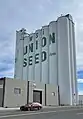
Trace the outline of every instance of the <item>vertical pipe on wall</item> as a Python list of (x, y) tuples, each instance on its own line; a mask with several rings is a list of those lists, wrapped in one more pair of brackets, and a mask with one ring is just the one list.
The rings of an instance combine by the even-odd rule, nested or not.
[(27, 81), (27, 105), (29, 102), (29, 81)]
[(45, 107), (47, 105), (46, 100), (46, 83), (45, 86)]
[(60, 96), (59, 85), (58, 86), (58, 104), (60, 107)]
[(70, 97), (71, 99), (70, 90), (70, 77), (71, 79), (70, 74), (71, 76), (70, 71), (70, 50), (69, 41), (70, 39), (69, 34), (68, 19), (65, 17), (61, 17), (59, 18), (58, 18), (57, 22), (58, 32), (57, 30), (58, 34), (58, 79), (59, 83), (60, 95), (60, 103), (62, 104), (66, 104), (64, 105), (69, 104), (70, 106)]
[(57, 93), (58, 97), (58, 104), (60, 107), (60, 95), (59, 84), (58, 71), (58, 31), (57, 20), (56, 22), (56, 47), (57, 59), (57, 86), (58, 92), (57, 90), (58, 95)]
[(2, 107), (4, 107), (4, 102), (5, 90), (5, 82), (6, 78), (4, 76), (3, 81), (3, 96), (2, 103)]

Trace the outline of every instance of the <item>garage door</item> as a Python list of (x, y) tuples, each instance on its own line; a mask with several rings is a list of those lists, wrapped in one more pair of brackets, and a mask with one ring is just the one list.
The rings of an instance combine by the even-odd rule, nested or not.
[(42, 91), (34, 90), (33, 91), (33, 102), (40, 102), (38, 103), (42, 104)]

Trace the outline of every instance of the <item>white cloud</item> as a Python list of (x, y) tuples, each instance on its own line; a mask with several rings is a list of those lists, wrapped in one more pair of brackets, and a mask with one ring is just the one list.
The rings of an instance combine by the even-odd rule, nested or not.
[(0, 72), (0, 77), (6, 77), (13, 78), (14, 76), (14, 68), (12, 68), (7, 70), (6, 70), (2, 72)]
[(80, 90), (78, 93), (78, 95), (83, 95), (83, 90)]
[(77, 79), (78, 84), (79, 83), (83, 83), (83, 79)]
[(48, 2), (51, 6), (53, 4), (54, 0), (47, 0), (47, 4)]

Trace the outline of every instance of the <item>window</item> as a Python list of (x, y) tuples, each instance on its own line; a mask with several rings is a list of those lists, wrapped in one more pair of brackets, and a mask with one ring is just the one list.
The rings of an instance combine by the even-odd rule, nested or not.
[(19, 88), (14, 88), (14, 94), (21, 94), (21, 89)]

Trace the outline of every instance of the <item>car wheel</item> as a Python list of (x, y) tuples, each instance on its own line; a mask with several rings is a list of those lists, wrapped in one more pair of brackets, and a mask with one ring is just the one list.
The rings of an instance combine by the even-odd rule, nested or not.
[(31, 106), (30, 111), (33, 111), (34, 108), (32, 107)]
[(40, 110), (40, 107), (38, 107), (38, 110)]
[(25, 111), (28, 111), (28, 108), (26, 106)]
[(24, 111), (24, 109), (22, 108), (19, 109), (22, 111)]
[(28, 107), (28, 111), (31, 111), (30, 107), (29, 109)]

